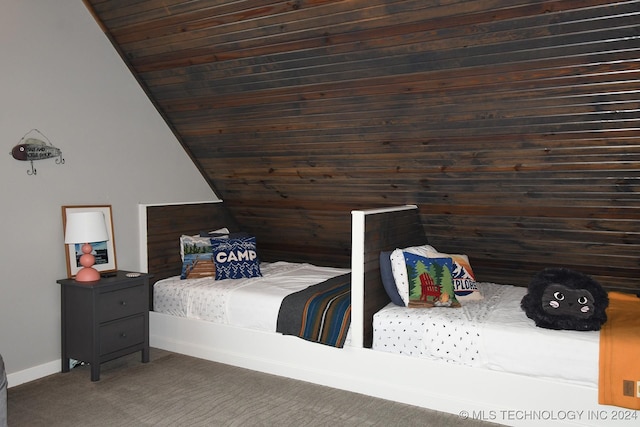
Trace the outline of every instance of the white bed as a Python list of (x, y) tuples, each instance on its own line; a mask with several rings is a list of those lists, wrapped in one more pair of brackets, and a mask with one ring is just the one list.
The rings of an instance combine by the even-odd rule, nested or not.
[[(352, 273), (350, 343), (341, 349), (317, 344), (265, 330), (259, 330), (169, 315), (154, 311), (150, 315), (150, 346), (223, 363), (351, 391), (459, 415), (461, 419), (474, 418), (506, 425), (531, 425), (636, 426), (639, 418), (621, 419), (621, 408), (598, 405), (597, 388), (591, 384), (582, 384), (550, 378), (519, 374), (384, 352), (366, 348), (373, 335), (373, 315), (386, 304), (370, 303), (372, 296), (384, 292), (381, 286), (378, 258), (380, 251), (421, 243), (409, 241), (415, 234), (415, 224), (397, 225), (417, 216), (417, 207), (410, 205), (383, 209), (352, 212)], [(156, 234), (147, 237), (146, 230), (154, 230), (154, 226), (147, 224), (149, 205), (140, 205), (141, 239), (141, 268), (147, 267), (149, 260), (145, 244), (159, 238)], [(176, 239), (168, 233), (166, 239)], [(154, 274), (158, 266), (148, 271)], [(387, 232), (390, 225), (394, 232)], [(163, 259), (158, 265), (167, 264)], [(164, 209), (162, 215), (169, 215)]]
[(461, 308), (406, 308), (391, 303), (374, 315), (374, 328), (373, 349), (375, 350), (484, 369), (488, 369), (556, 381), (568, 382), (595, 388), (598, 384), (599, 331), (584, 332), (563, 330), (549, 330), (536, 327), (533, 321), (526, 316), (520, 307), (520, 302), (526, 292), (526, 288), (488, 283), (477, 283), (484, 300), (462, 302)]
[(168, 315), (212, 322), (235, 327), (270, 332), (276, 332), (278, 316), (282, 301), (287, 296), (333, 277), (348, 273), (348, 269), (315, 266), (307, 263), (292, 263), (281, 261), (273, 263), (260, 263), (261, 277), (218, 280), (212, 277), (185, 279), (175, 276), (154, 283), (153, 303), (154, 311)]

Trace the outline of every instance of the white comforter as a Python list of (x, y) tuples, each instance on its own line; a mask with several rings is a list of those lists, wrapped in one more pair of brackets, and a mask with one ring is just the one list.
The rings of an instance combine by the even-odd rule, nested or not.
[(479, 282), (479, 288), (484, 296), (484, 300), (463, 302), (462, 308), (406, 308), (390, 304), (374, 316), (374, 332), (373, 349), (382, 351), (407, 355), (526, 375), (557, 379), (597, 387), (598, 376), (599, 331), (557, 331), (536, 327), (533, 321), (528, 319), (520, 307), (520, 302), (527, 288)]
[(213, 277), (181, 280), (178, 276), (158, 281), (154, 286), (154, 311), (171, 315), (198, 319), (245, 328), (275, 332), (280, 305), (284, 297), (335, 276), (347, 273), (348, 269), (321, 267), (304, 263), (274, 262), (276, 263), (260, 263), (262, 277), (246, 279), (228, 279), (215, 281)]

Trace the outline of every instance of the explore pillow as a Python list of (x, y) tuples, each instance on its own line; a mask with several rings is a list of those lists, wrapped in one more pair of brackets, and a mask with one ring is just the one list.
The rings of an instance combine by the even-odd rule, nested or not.
[(483, 300), (483, 296), (478, 288), (476, 280), (467, 255), (453, 254), (450, 255), (442, 254), (451, 257), (454, 265), (454, 270), (452, 273), (455, 293), (458, 300), (461, 301)]

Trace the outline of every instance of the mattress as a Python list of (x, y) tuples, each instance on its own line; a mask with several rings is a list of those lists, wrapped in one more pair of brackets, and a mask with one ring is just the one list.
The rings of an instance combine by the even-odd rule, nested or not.
[(527, 317), (520, 307), (520, 301), (528, 289), (520, 287), (487, 283), (477, 283), (484, 300), (463, 302), (461, 308), (405, 308), (391, 303), (374, 315), (373, 325), (374, 329), (373, 348), (375, 350), (463, 365), (569, 382), (596, 387), (598, 380), (599, 331), (582, 331), (552, 330), (536, 327), (533, 321)]
[(336, 276), (349, 272), (349, 269), (316, 266), (308, 263), (292, 263), (280, 261), (272, 263), (260, 263), (262, 276), (248, 279), (234, 279), (216, 280), (212, 277), (181, 280), (179, 276), (168, 278), (157, 282), (154, 286), (154, 311), (175, 316), (197, 319), (249, 329), (275, 332), (279, 310), (283, 299), (288, 295), (302, 290)]

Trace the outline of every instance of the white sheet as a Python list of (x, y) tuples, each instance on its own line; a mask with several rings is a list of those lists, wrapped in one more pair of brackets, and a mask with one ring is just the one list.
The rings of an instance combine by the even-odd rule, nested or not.
[(490, 369), (546, 378), (556, 379), (598, 387), (599, 338), (599, 331), (584, 331), (552, 330), (536, 327), (534, 321), (528, 318), (520, 307), (520, 301), (526, 292), (525, 288), (510, 286), (502, 287), (502, 294), (499, 298), (500, 303), (495, 303), (487, 322), (483, 325), (484, 349), (486, 357), (486, 366)]
[(186, 279), (181, 281), (178, 276), (158, 281), (154, 286), (154, 311), (171, 315), (198, 319), (245, 328), (275, 332), (280, 305), (285, 296), (349, 271), (348, 269), (315, 266), (310, 264), (302, 263), (274, 262), (276, 263), (260, 263), (262, 277), (247, 279), (229, 279), (216, 281), (212, 278)]
[(390, 304), (374, 316), (374, 329), (373, 350), (382, 351), (455, 363), (524, 375), (549, 378), (597, 387), (598, 374), (599, 332), (557, 331), (536, 327), (533, 321), (528, 319), (520, 307), (520, 302), (527, 288), (487, 283), (478, 283), (485, 300), (464, 302), (462, 308), (406, 308)]

